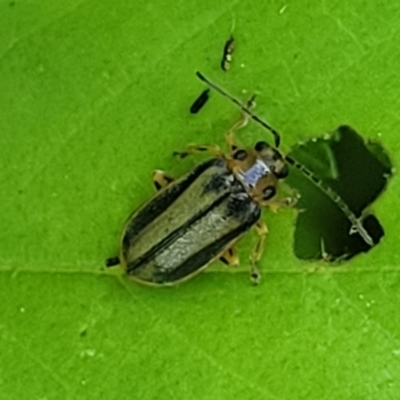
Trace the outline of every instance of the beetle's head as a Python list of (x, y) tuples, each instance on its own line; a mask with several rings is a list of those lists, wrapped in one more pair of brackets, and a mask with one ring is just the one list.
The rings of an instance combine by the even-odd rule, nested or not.
[(281, 153), (277, 149), (272, 147), (265, 142), (261, 141), (256, 143), (254, 149), (257, 154), (257, 157), (263, 161), (270, 168), (271, 172), (275, 175), (277, 179), (283, 179), (287, 177), (289, 171), (284, 159)]
[(245, 149), (239, 148), (234, 150), (232, 154), (232, 169), (250, 193), (255, 201), (262, 202), (270, 200), (276, 193), (276, 187), (279, 179), (285, 178), (288, 174), (288, 167), (279, 151), (269, 145), (265, 142), (258, 142), (254, 148), (249, 148)]

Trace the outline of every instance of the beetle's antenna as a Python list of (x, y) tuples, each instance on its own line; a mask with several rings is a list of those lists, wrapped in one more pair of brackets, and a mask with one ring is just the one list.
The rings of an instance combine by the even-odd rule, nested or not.
[(349, 234), (359, 233), (366, 243), (372, 247), (374, 244), (373, 240), (365, 229), (362, 224), (362, 217), (357, 218), (344, 201), (338, 194), (329, 187), (323, 184), (322, 180), (318, 179), (315, 175), (302, 165), (290, 157), (285, 156), (285, 160), (292, 165), (302, 172), (304, 176), (305, 176), (320, 188), (320, 190), (324, 193), (333, 201), (334, 201), (339, 208), (342, 211), (352, 224)]
[[(357, 218), (344, 201), (337, 193), (327, 186), (309, 170), (295, 160), (285, 155), (285, 160), (290, 164), (302, 172), (302, 174), (319, 187), (321, 191), (327, 195), (332, 201), (336, 203), (340, 210), (342, 211), (352, 224), (349, 234), (359, 233), (366, 243), (372, 247), (374, 243), (371, 237), (362, 225), (362, 217)], [(222, 95), (228, 98), (240, 108), (244, 112), (254, 120), (259, 123), (273, 134), (275, 138), (275, 146), (279, 148), (280, 140), (280, 134), (267, 123), (254, 114), (238, 100), (212, 82), (198, 71), (196, 73), (198, 78), (204, 82), (211, 88), (215, 90)]]
[(219, 87), (208, 79), (201, 73), (197, 70), (196, 74), (199, 79), (206, 83), (209, 87), (213, 89), (222, 95), (228, 98), (240, 108), (240, 109), (254, 120), (259, 123), (273, 134), (275, 141), (275, 147), (278, 148), (280, 144), (280, 134), (276, 130), (263, 120), (258, 117), (258, 116), (254, 114), (244, 105), (237, 99)]

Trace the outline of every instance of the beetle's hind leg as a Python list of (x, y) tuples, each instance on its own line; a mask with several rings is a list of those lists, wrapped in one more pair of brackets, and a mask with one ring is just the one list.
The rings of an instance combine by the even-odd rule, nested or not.
[(259, 236), (259, 238), (250, 255), (251, 267), (250, 277), (253, 284), (258, 285), (261, 277), (261, 276), (256, 264), (260, 259), (263, 252), (265, 240), (268, 230), (266, 224), (260, 219), (255, 226), (256, 231)]
[[(244, 112), (242, 112), (242, 116), (241, 116), (240, 120), (233, 124), (226, 134), (225, 139), (228, 145), (230, 153), (231, 152), (232, 152), (238, 148), (238, 147), (235, 136), (235, 132), (239, 130), (247, 125), (250, 118), (249, 115)], [(246, 108), (250, 109), (255, 106), (255, 95), (253, 95), (250, 100), (246, 103)]]
[(172, 182), (175, 181), (173, 180), (175, 179), (168, 175), (164, 172), (160, 170), (157, 170), (153, 172), (152, 179), (157, 191), (167, 186)]
[(239, 258), (236, 249), (232, 246), (223, 253), (219, 259), (224, 263), (231, 267), (239, 265)]
[(191, 155), (203, 152), (207, 152), (211, 154), (212, 156), (217, 157), (223, 158), (223, 154), (217, 145), (189, 145), (184, 152), (174, 152), (173, 155), (180, 158), (184, 158), (190, 155)]

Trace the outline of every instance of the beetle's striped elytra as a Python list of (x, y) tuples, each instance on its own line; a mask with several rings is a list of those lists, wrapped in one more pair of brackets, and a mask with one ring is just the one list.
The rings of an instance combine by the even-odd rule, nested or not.
[(224, 161), (214, 158), (199, 165), (192, 171), (163, 189), (129, 218), (124, 230), (120, 258), (128, 274), (137, 279), (156, 284), (173, 284), (183, 280), (200, 271), (238, 240), (260, 217), (260, 209), (243, 191), (239, 182), (233, 178)]
[[(282, 155), (277, 149), (280, 142), (280, 136), (278, 132), (250, 111), (251, 101), (247, 107), (211, 82), (201, 74), (197, 73), (198, 77), (208, 85), (230, 99), (243, 110), (242, 118), (229, 129), (225, 136), (229, 149), (228, 153), (223, 153), (218, 146), (188, 146), (185, 151), (173, 153), (181, 158), (200, 152), (208, 152), (212, 158), (199, 164), (190, 172), (175, 180), (159, 170), (154, 173), (153, 179), (158, 192), (129, 217), (122, 232), (119, 257), (107, 260), (107, 267), (120, 263), (130, 277), (141, 283), (157, 286), (170, 286), (187, 280), (206, 268), (209, 264), (218, 259), (230, 265), (238, 264), (238, 258), (233, 245), (253, 226), (260, 237), (250, 254), (252, 282), (257, 283), (260, 277), (257, 267), (257, 263), (261, 256), (267, 231), (267, 227), (260, 217), (262, 208), (266, 206), (293, 205), (292, 199), (276, 199), (278, 182), (288, 175), (288, 166), (286, 161), (304, 173), (330, 195), (353, 224), (354, 228), (368, 242), (369, 236), (362, 226), (361, 220), (356, 218), (339, 196), (333, 193), (296, 161)], [(272, 133), (275, 139), (275, 147), (270, 146), (267, 142), (261, 141), (251, 148), (240, 148), (236, 141), (234, 132), (247, 124), (250, 117), (260, 123)]]

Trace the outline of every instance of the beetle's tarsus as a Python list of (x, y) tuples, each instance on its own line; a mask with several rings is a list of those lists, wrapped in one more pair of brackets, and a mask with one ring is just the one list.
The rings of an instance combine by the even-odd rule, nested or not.
[(178, 157), (182, 159), (187, 157), (190, 154), (187, 152), (173, 152), (173, 156)]
[(259, 238), (250, 255), (251, 267), (250, 276), (251, 280), (254, 285), (258, 285), (260, 281), (261, 277), (260, 271), (258, 269), (256, 265), (260, 258), (263, 252), (265, 239), (268, 232), (268, 229), (265, 223), (260, 219), (255, 226), (256, 231), (259, 236)]
[(179, 152), (173, 152), (173, 155), (182, 158), (180, 159), (187, 157), (187, 156), (196, 154), (202, 152), (208, 152), (214, 157), (219, 157), (223, 158), (223, 154), (217, 145), (189, 145), (186, 150), (187, 151)]
[(261, 279), (261, 275), (258, 269), (255, 265), (253, 265), (251, 270), (250, 277), (252, 284), (255, 286), (259, 285)]

